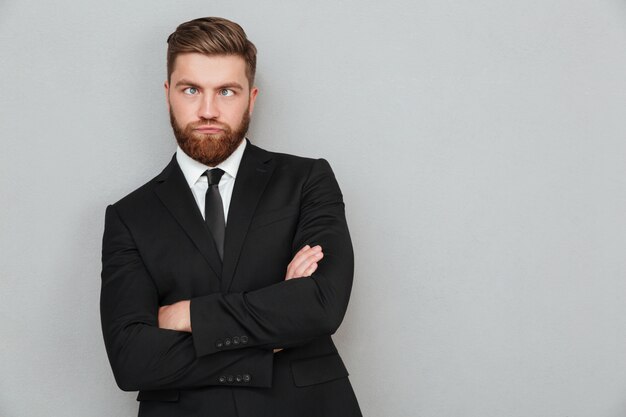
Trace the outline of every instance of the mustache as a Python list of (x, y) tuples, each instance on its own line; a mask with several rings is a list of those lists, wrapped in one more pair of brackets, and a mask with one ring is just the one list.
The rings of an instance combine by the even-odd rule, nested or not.
[(214, 120), (205, 119), (201, 119), (201, 120), (194, 122), (189, 123), (187, 126), (188, 129), (195, 129), (201, 127), (218, 127), (225, 131), (230, 131), (230, 126), (224, 123), (221, 123)]

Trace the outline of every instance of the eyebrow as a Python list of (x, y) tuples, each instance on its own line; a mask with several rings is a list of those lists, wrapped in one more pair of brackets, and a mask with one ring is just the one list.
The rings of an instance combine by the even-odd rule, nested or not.
[(230, 82), (232, 83), (227, 83), (219, 86), (217, 89), (236, 89), (243, 90), (243, 86), (236, 82)]
[[(216, 87), (216, 89), (236, 89), (243, 90), (243, 86), (240, 84), (236, 82), (229, 82), (224, 84), (223, 84)], [(200, 86), (196, 83), (186, 79), (180, 79), (175, 85), (175, 87), (186, 86), (188, 86), (196, 88), (200, 88)]]
[(175, 85), (175, 87), (183, 86), (184, 85), (186, 86), (199, 87), (197, 84), (189, 80), (185, 79), (180, 79)]

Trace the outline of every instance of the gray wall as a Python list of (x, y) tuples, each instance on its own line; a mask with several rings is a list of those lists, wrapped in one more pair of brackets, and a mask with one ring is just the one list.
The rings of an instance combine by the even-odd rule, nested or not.
[(344, 191), (357, 258), (357, 273), (349, 312), (336, 337), (366, 416), (481, 417), (616, 417), (626, 415), (626, 255), (626, 3), (617, 0), (333, 1), (5, 1), (0, 2), (0, 258), (0, 416), (132, 416), (137, 412), (133, 394), (118, 391), (109, 368), (100, 332), (98, 306), (101, 238), (104, 208), (156, 174), (175, 150), (163, 97), (165, 39), (178, 23), (200, 16), (221, 15), (240, 22), (260, 49), (258, 83), (261, 91), (250, 136), (260, 147), (329, 159)]

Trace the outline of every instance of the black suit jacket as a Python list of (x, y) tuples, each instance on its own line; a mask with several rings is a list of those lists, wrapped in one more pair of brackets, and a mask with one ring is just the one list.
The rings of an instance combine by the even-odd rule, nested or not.
[[(187, 416), (347, 417), (362, 415), (347, 377), (348, 373), (330, 337), (342, 322), (348, 303), (353, 275), (353, 255), (340, 191), (328, 162), (268, 152), (248, 143), (239, 168), (228, 214), (223, 263), (175, 158), (158, 176), (107, 209), (102, 254), (101, 320), (106, 348), (116, 381), (121, 389), (129, 391), (139, 390), (140, 416), (182, 417)], [(324, 257), (312, 277), (284, 281), (286, 267), (296, 252), (306, 244), (323, 246)], [(187, 299), (191, 300), (192, 334), (158, 328), (158, 307)], [(272, 348), (286, 348), (275, 355)]]

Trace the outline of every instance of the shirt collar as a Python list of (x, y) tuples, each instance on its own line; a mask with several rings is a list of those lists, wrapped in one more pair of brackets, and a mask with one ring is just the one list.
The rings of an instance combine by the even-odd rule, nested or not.
[(176, 158), (179, 165), (190, 188), (194, 186), (197, 181), (207, 169), (220, 168), (230, 177), (235, 178), (237, 174), (243, 154), (247, 144), (247, 139), (244, 138), (239, 145), (228, 158), (215, 167), (210, 167), (195, 160), (189, 156), (178, 146), (176, 152)]

